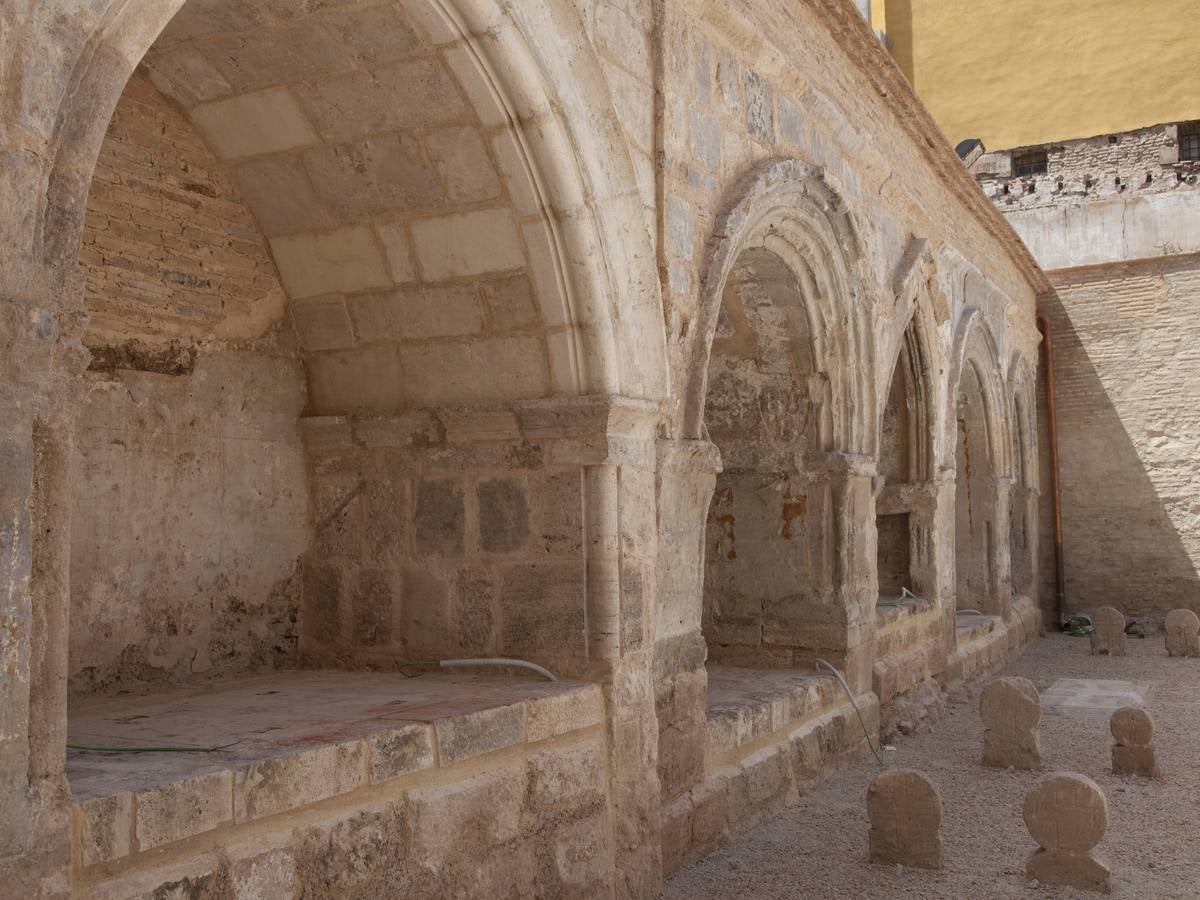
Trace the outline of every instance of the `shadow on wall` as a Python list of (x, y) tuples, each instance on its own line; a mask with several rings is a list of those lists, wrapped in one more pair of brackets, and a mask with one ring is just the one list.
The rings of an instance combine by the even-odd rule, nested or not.
[[(1111, 363), (1125, 370), (1140, 355), (1135, 347), (1114, 347), (1105, 334), (1090, 333), (1087, 347), (1062, 302), (1057, 297), (1039, 308), (1051, 321), (1054, 342), (1066, 586), (1066, 612), (1093, 610), (1102, 605), (1113, 605), (1129, 615), (1160, 614), (1176, 607), (1200, 608), (1200, 576), (1143, 457), (1147, 444), (1158, 437), (1148, 426), (1131, 435), (1118, 409), (1118, 402), (1128, 421), (1149, 424), (1140, 398), (1114, 399), (1088, 353), (1111, 352)], [(1044, 494), (1040, 514), (1040, 596), (1043, 609), (1052, 618), (1055, 604), (1053, 527), (1048, 456), (1043, 451), (1038, 458)], [(1149, 384), (1142, 387), (1172, 400), (1179, 396), (1153, 360), (1146, 360)], [(1039, 371), (1038, 395), (1039, 447), (1049, 447), (1044, 392), (1044, 371)], [(1132, 344), (1144, 329), (1125, 320), (1119, 332)], [(1116, 309), (1110, 298), (1096, 294), (1086, 300)], [(1088, 314), (1075, 299), (1072, 311), (1076, 317)], [(1194, 455), (1178, 464), (1195, 469)]]

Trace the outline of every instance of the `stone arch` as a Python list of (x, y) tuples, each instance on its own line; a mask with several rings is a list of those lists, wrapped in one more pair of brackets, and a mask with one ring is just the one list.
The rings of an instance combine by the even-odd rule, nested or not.
[(1008, 390), (1013, 475), (1009, 496), (1009, 552), (1012, 588), (1015, 595), (1022, 595), (1036, 598), (1037, 582), (1035, 575), (1038, 531), (1039, 473), (1037, 449), (1036, 382), (1035, 369), (1023, 354), (1014, 353), (1010, 361), (1006, 383)]
[(1011, 453), (1007, 435), (1007, 407), (998, 350), (989, 327), (977, 309), (966, 310), (957, 329), (948, 395), (949, 422), (954, 429), (948, 448), (953, 448), (955, 479), (955, 544), (956, 606), (961, 609), (976, 609), (991, 615), (1003, 614), (1008, 604), (1008, 535), (1006, 483)]
[[(583, 25), (574, 10), (533, 2), (515, 7), (490, 0), (396, 0), (322, 8), (238, 0), (133, 0), (110, 8), (77, 66), (58, 115), (50, 184), (34, 248), (48, 269), (71, 270), (78, 255), (91, 179), (109, 121), (135, 66), (184, 116), (243, 195), (285, 291), (307, 381), (304, 432), (315, 533), (290, 589), (302, 595), (300, 654), (328, 664), (377, 662), (390, 655), (487, 654), (502, 639), (496, 626), (481, 640), (446, 609), (450, 586), (467, 577), (471, 554), (519, 556), (529, 540), (530, 505), (560, 489), (584, 491), (572, 472), (525, 474), (505, 479), (479, 469), (437, 479), (371, 469), (365, 458), (385, 447), (395, 454), (448, 443), (526, 442), (576, 429), (607, 429), (608, 401), (581, 400), (558, 420), (539, 400), (575, 396), (661, 399), (666, 380), (658, 284), (632, 164)], [(621, 599), (583, 582), (579, 602), (554, 637), (507, 648), (524, 655), (551, 654), (571, 665), (590, 651), (612, 655), (617, 642), (600, 622)], [(402, 543), (413, 522), (442, 515), (460, 534), (453, 547), (417, 539), (416, 553), (435, 560), (442, 582), (421, 583), (396, 548), (374, 547), (360, 560), (353, 544), (371, 539), (367, 523)], [(470, 537), (478, 546), (461, 547), (467, 515), (519, 523), (520, 535)], [(369, 617), (368, 601), (386, 611), (405, 577), (405, 623), (349, 619), (347, 603)], [(164, 326), (160, 344), (228, 338), (216, 327), (176, 334)], [(351, 634), (354, 649), (305, 646), (305, 634)], [(535, 600), (547, 592), (550, 574), (537, 571), (522, 586)], [(653, 410), (637, 404), (619, 414), (646, 427)], [(464, 407), (480, 405), (496, 416), (480, 429)], [(481, 181), (464, 183), (456, 166), (465, 155)], [(615, 480), (588, 486), (598, 495), (616, 489)], [(305, 464), (288, 469), (304, 485)], [(640, 622), (631, 621), (622, 636), (638, 634)]]
[(867, 361), (865, 329), (861, 307), (866, 298), (860, 240), (850, 212), (823, 179), (821, 168), (791, 159), (777, 159), (761, 163), (738, 181), (709, 239), (683, 401), (682, 436), (690, 440), (702, 437), (707, 387), (708, 363), (727, 282), (739, 258), (749, 248), (760, 247), (776, 256), (792, 272), (804, 296), (817, 379), (828, 382), (827, 403), (820, 442), (824, 449), (850, 453), (861, 452), (869, 430), (863, 404), (873, 395), (873, 387), (858, 365)]
[[(572, 11), (549, 11), (540, 3), (503, 6), (495, 0), (395, 0), (396, 9), (410, 17), (437, 54), (443, 54), (472, 106), (486, 109), (487, 120), (511, 129), (501, 166), (512, 195), (519, 195), (531, 220), (521, 238), (532, 242), (530, 268), (542, 284), (537, 299), (548, 330), (546, 394), (608, 393), (660, 399), (666, 383), (665, 349), (656, 273), (645, 235), (647, 221), (631, 186), (637, 182), (598, 65), (579, 19)], [(147, 0), (109, 6), (75, 68), (56, 119), (45, 204), (37, 219), (34, 252), (59, 271), (68, 271), (76, 256), (91, 173), (110, 117), (130, 73), (184, 5), (183, 0)], [(174, 61), (187, 78), (205, 76), (193, 58)], [(284, 30), (294, 23), (286, 17), (273, 23)], [(554, 101), (544, 85), (551, 81), (557, 86)]]
[(880, 372), (890, 379), (882, 391), (877, 423), (876, 557), (880, 598), (899, 599), (904, 587), (923, 598), (934, 599), (939, 594), (934, 541), (936, 496), (934, 487), (936, 423), (934, 349), (927, 339), (932, 315), (927, 288), (921, 288), (911, 300), (906, 320), (886, 358), (890, 364)]
[(850, 480), (847, 458), (860, 453), (871, 438), (869, 416), (859, 405), (875, 395), (869, 378), (853, 362), (865, 358), (860, 322), (859, 244), (851, 218), (815, 168), (788, 160), (767, 162), (743, 178), (711, 241), (696, 333), (697, 348), (687, 390), (683, 429), (689, 439), (708, 437), (719, 449), (723, 462), (707, 517), (703, 630), (713, 661), (770, 667), (809, 665), (814, 657), (836, 658), (850, 646), (850, 603), (839, 575), (853, 570), (839, 555), (848, 551), (839, 536), (855, 514), (852, 503), (841, 502)]

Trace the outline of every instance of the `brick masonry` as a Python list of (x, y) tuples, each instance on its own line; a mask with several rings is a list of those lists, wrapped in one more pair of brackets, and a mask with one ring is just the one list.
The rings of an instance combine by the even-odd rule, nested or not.
[[(1069, 610), (1092, 610), (1103, 605), (1117, 606), (1128, 615), (1151, 614), (1158, 618), (1175, 607), (1200, 608), (1200, 470), (1196, 463), (1200, 449), (1200, 377), (1200, 257), (1191, 255), (1056, 272), (1057, 299), (1043, 305), (1054, 334), (1059, 443), (1063, 485), (1063, 524)], [(1049, 504), (1042, 505), (1042, 599), (1052, 601), (1054, 594)], [(1042, 483), (1049, 485), (1049, 472), (1042, 472)]]

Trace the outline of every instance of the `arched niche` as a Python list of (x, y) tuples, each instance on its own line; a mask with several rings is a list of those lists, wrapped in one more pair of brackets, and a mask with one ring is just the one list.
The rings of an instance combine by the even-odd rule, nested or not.
[(1011, 418), (1010, 438), (1012, 446), (1013, 476), (1009, 496), (1009, 551), (1012, 589), (1014, 594), (1036, 599), (1037, 587), (1036, 575), (1039, 486), (1038, 471), (1035, 378), (1027, 361), (1022, 357), (1015, 362), (1010, 378)]
[(878, 475), (881, 485), (876, 499), (877, 567), (880, 603), (899, 601), (905, 589), (919, 597), (932, 598), (936, 589), (936, 572), (932, 571), (933, 555), (930, 543), (933, 528), (932, 457), (933, 438), (932, 395), (928, 349), (923, 339), (920, 318), (915, 312), (902, 334), (880, 420)]
[[(706, 436), (720, 450), (722, 465), (706, 520), (703, 627), (710, 660), (757, 666), (808, 666), (815, 657), (842, 659), (850, 644), (853, 599), (839, 575), (847, 570), (843, 532), (855, 514), (853, 502), (838, 504), (850, 488), (844, 455), (864, 447), (869, 430), (860, 405), (875, 392), (862, 373), (850, 369), (863, 335), (857, 235), (847, 213), (813, 168), (792, 161), (771, 161), (745, 177), (712, 239), (697, 331), (700, 336), (687, 394), (683, 427), (685, 436)], [(861, 493), (869, 498), (868, 478)]]
[(1001, 483), (1009, 477), (1011, 453), (996, 344), (980, 313), (970, 310), (962, 319), (958, 333), (956, 362), (951, 381), (950, 397), (953, 403), (955, 486), (955, 574), (956, 607), (995, 616), (1005, 613), (1011, 593), (1008, 581), (1008, 527), (1006, 497), (1001, 495)]
[[(575, 53), (562, 89), (572, 103), (551, 103), (542, 68), (569, 65), (559, 54), (578, 18), (482, 1), (400, 0), (345, 6), (188, 1), (126, 4), (103, 25), (59, 117), (55, 160), (40, 231), (47, 266), (68, 266), (82, 247), (94, 378), (106, 380), (86, 401), (82, 425), (122, 430), (147, 458), (83, 441), (75, 484), (77, 603), (76, 649), (96, 633), (113, 636), (104, 663), (126, 675), (111, 679), (81, 651), (72, 668), (82, 689), (212, 674), (302, 657), (322, 665), (385, 666), (405, 659), (502, 653), (581, 661), (592, 652), (587, 621), (602, 629), (579, 569), (582, 518), (553, 518), (616, 487), (585, 484), (578, 465), (544, 466), (529, 442), (547, 417), (539, 402), (591, 395), (657, 396), (665, 381), (653, 262), (636, 236), (646, 221), (619, 174), (632, 169), (621, 142), (592, 133), (615, 126), (596, 59)], [(251, 568), (268, 556), (277, 565), (249, 588), (224, 591), (242, 558)], [(605, 427), (591, 405), (580, 404), (567, 427)], [(130, 614), (156, 635), (121, 628)], [(602, 163), (576, 146), (610, 147)], [(213, 642), (207, 622), (239, 638)], [(623, 483), (640, 485), (652, 476), (630, 469)], [(129, 548), (145, 529), (154, 548)], [(622, 633), (632, 644), (641, 624), (630, 620)], [(292, 379), (279, 390), (272, 365)], [(130, 523), (113, 538), (104, 524)], [(286, 496), (286, 521), (272, 519)]]

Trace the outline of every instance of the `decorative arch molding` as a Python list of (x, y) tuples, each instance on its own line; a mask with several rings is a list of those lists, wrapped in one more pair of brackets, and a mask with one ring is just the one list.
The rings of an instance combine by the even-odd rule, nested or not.
[[(511, 5), (497, 0), (396, 0), (439, 44), (460, 41), (474, 62), (484, 85), (515, 126), (521, 164), (534, 188), (551, 236), (551, 263), (559, 289), (557, 320), (572, 325), (563, 356), (569, 369), (558, 381), (580, 394), (615, 394), (655, 400), (665, 399), (667, 388), (666, 348), (658, 281), (646, 219), (637, 195), (634, 165), (617, 123), (603, 73), (576, 10), (543, 0)], [(37, 213), (30, 238), (32, 256), (53, 272), (70, 273), (76, 264), (91, 177), (109, 121), (130, 74), (186, 0), (111, 0), (103, 10), (63, 90), (50, 142), (51, 156), (43, 206)]]
[(933, 292), (930, 280), (923, 280), (914, 285), (910, 299), (901, 304), (898, 297), (898, 316), (879, 376), (881, 380), (877, 387), (878, 404), (871, 437), (872, 454), (880, 453), (882, 425), (891, 385), (897, 366), (904, 365), (906, 381), (915, 404), (909, 445), (913, 454), (913, 481), (931, 481), (936, 470), (934, 438), (937, 428), (937, 362), (939, 350), (929, 337), (937, 334), (936, 317), (931, 297)]
[(1016, 351), (1010, 356), (1006, 379), (1007, 398), (1012, 430), (1012, 445), (1021, 452), (1022, 458), (1013, 460), (1012, 470), (1014, 478), (1022, 480), (1025, 486), (1034, 491), (1039, 490), (1039, 469), (1037, 462), (1036, 368), (1023, 353)]
[(951, 350), (945, 414), (946, 429), (943, 443), (946, 453), (942, 464), (953, 471), (955, 450), (957, 443), (957, 395), (965, 367), (972, 367), (982, 387), (987, 429), (987, 445), (992, 456), (993, 471), (997, 477), (1012, 477), (1011, 445), (1009, 436), (1009, 405), (999, 345), (981, 310), (970, 306), (960, 315)]
[(820, 441), (824, 449), (850, 453), (864, 453), (871, 429), (865, 411), (875, 409), (875, 387), (872, 379), (861, 374), (870, 365), (869, 329), (863, 307), (866, 301), (865, 268), (858, 230), (842, 199), (828, 186), (819, 167), (791, 159), (773, 159), (758, 164), (737, 182), (709, 240), (700, 285), (699, 309), (687, 375), (681, 431), (684, 439), (702, 439), (709, 359), (725, 287), (738, 258), (747, 250), (764, 249), (781, 259), (801, 286), (817, 370), (825, 381), (830, 413)]

